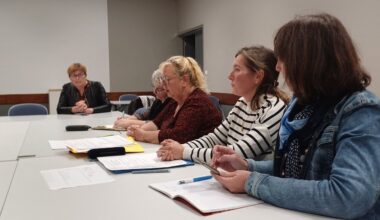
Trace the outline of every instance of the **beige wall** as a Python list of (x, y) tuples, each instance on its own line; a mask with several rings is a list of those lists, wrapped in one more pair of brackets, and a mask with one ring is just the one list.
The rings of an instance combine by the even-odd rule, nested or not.
[(109, 47), (110, 49), (110, 73), (111, 91), (144, 91), (151, 90), (150, 78), (153, 71), (158, 67), (159, 63), (171, 56), (181, 53), (181, 42), (176, 36), (178, 28), (177, 1), (173, 0), (108, 0)]
[(109, 62), (107, 11), (107, 0), (66, 0), (62, 1), (40, 0), (0, 0), (0, 73), (2, 77), (0, 81), (0, 94), (14, 94), (47, 93), (49, 89), (62, 88), (63, 84), (69, 81), (66, 71), (68, 66), (75, 62), (80, 62), (87, 66), (88, 77), (93, 80), (101, 81), (108, 92), (110, 87)]
[(348, 30), (356, 44), (364, 65), (371, 74), (373, 79), (370, 89), (380, 96), (380, 68), (378, 55), (380, 50), (380, 1), (376, 0), (320, 0), (316, 1), (308, 0), (189, 0), (178, 0), (179, 25), (179, 32), (196, 26), (203, 25), (204, 29), (204, 66), (208, 73), (208, 83), (211, 90), (218, 92), (230, 92), (230, 88), (229, 83), (226, 77), (231, 68), (233, 57), (236, 51), (243, 46), (255, 44), (262, 44), (273, 49), (273, 38), (276, 31), (279, 27), (291, 19), (297, 14), (302, 14), (320, 12), (325, 12), (330, 13), (336, 16), (341, 20)]

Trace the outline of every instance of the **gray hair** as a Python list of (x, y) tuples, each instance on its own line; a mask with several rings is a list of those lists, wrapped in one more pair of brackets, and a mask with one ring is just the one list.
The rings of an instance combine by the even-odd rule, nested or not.
[(163, 75), (159, 69), (158, 69), (154, 71), (152, 75), (152, 83), (155, 88), (159, 86), (163, 85), (164, 80), (163, 79)]

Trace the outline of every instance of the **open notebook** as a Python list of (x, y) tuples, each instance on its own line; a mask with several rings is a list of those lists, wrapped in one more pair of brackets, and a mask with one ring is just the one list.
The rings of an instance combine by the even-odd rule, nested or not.
[(248, 194), (233, 194), (223, 188), (223, 186), (214, 179), (184, 184), (179, 184), (179, 181), (175, 181), (160, 183), (150, 184), (149, 187), (163, 193), (173, 199), (177, 197), (184, 199), (192, 205), (202, 213), (208, 213), (217, 212), (235, 209), (254, 205), (259, 204), (263, 202), (247, 195)]

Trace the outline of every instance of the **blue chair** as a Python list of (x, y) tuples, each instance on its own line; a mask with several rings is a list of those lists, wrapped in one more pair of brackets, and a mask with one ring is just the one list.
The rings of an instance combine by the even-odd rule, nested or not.
[(209, 95), (209, 98), (210, 100), (213, 104), (218, 110), (222, 116), (222, 117), (224, 121), (225, 117), (220, 103), (219, 97), (218, 99), (216, 96), (213, 96)]
[(133, 94), (124, 94), (119, 97), (119, 101), (133, 101), (138, 98), (138, 96)]
[(17, 104), (10, 107), (8, 111), (8, 116), (13, 116), (32, 115), (47, 115), (48, 113), (48, 109), (43, 105), (35, 103), (26, 103), (22, 104)]

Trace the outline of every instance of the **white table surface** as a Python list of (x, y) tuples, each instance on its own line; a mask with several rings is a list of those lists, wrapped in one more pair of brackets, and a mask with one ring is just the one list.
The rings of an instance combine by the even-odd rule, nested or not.
[[(0, 201), (3, 208), (0, 219), (10, 220), (25, 219), (89, 219), (93, 220), (100, 219), (146, 219), (150, 218), (163, 219), (278, 219), (324, 219), (324, 217), (301, 213), (274, 207), (267, 204), (263, 204), (241, 209), (204, 216), (187, 205), (183, 203), (169, 198), (147, 186), (151, 183), (162, 182), (194, 177), (208, 174), (208, 170), (198, 165), (187, 167), (172, 169), (170, 173), (143, 174), (111, 174), (117, 181), (110, 183), (65, 189), (54, 191), (49, 190), (40, 173), (41, 170), (70, 167), (90, 163), (86, 158), (70, 154), (65, 150), (51, 150), (47, 140), (54, 140), (78, 138), (95, 137), (119, 132), (100, 131), (66, 132), (65, 125), (84, 124), (92, 126), (112, 124), (117, 117), (122, 115), (119, 111), (85, 116), (75, 115), (22, 116), (16, 117), (0, 117), (0, 128), (9, 134), (0, 137), (9, 140), (4, 141), (16, 145), (6, 158), (14, 159), (18, 152), (19, 159), (16, 161), (0, 162)], [(14, 142), (8, 142), (15, 139), (9, 138), (20, 132), (20, 127), (26, 128), (24, 137)], [(143, 143), (146, 152), (153, 152), (159, 147), (156, 145)], [(12, 144), (8, 144), (0, 146), (0, 153), (2, 148)], [(22, 156), (36, 155), (30, 158)], [(16, 146), (21, 146), (18, 151)]]
[(112, 124), (117, 119), (112, 115), (108, 117), (96, 118), (88, 117), (88, 116), (66, 119), (52, 120), (30, 121), (29, 128), (25, 136), (25, 139), (21, 148), (19, 156), (31, 156), (31, 155), (39, 157), (43, 156), (60, 155), (68, 150), (52, 150), (48, 142), (50, 140), (58, 140), (75, 139), (93, 137), (98, 137), (107, 135), (118, 134), (125, 135), (125, 132), (107, 131), (99, 130), (77, 131), (66, 131), (65, 128), (68, 125), (85, 125), (94, 126)]
[(0, 116), (0, 122), (9, 122), (24, 121), (22, 122), (31, 121), (35, 121), (56, 120), (75, 119), (86, 118), (90, 118), (94, 119), (103, 118), (115, 117), (115, 119), (118, 117), (122, 116), (122, 113), (117, 111), (110, 111), (112, 112), (100, 113), (86, 115), (78, 114), (57, 114), (41, 115), (21, 116)]
[(220, 219), (293, 219), (323, 219), (323, 217), (281, 209), (265, 204), (204, 216), (186, 204), (169, 198), (147, 186), (151, 183), (162, 182), (187, 178), (197, 176), (208, 175), (208, 170), (198, 165), (171, 169), (169, 173), (143, 174), (133, 174), (129, 173), (119, 174), (110, 174), (115, 178), (114, 182), (102, 184), (65, 189), (53, 191), (48, 189), (47, 185), (40, 173), (41, 170), (70, 167), (84, 164), (93, 163), (85, 159), (68, 155), (37, 158), (26, 158), (20, 159), (6, 202), (3, 209), (1, 218), (14, 220), (23, 219), (55, 220), (78, 219), (100, 220), (107, 219)]
[(29, 122), (0, 122), (0, 138), (1, 142), (0, 147), (0, 161), (5, 161), (16, 160), (19, 154), (19, 152), (24, 141), (29, 126)]
[(0, 162), (0, 214), (9, 189), (13, 176), (15, 170), (17, 165), (17, 161), (9, 161), (5, 162)]

